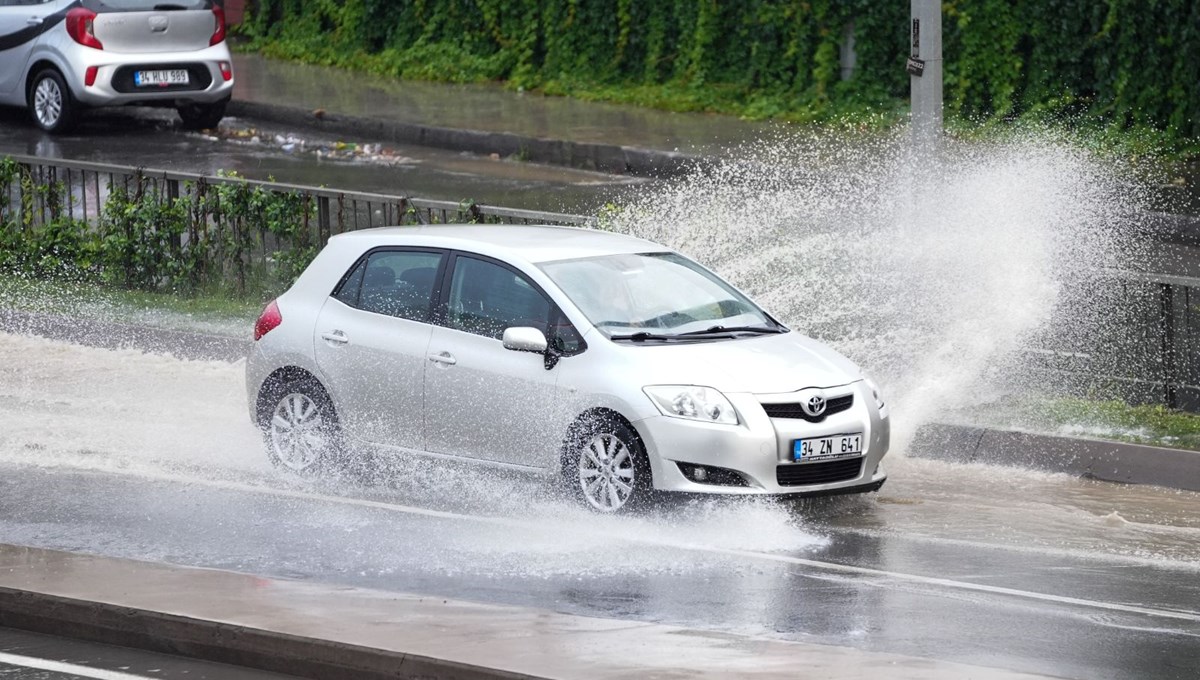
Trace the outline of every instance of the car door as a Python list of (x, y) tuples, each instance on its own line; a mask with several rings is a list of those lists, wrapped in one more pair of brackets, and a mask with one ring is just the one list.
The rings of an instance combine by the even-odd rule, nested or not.
[(62, 20), (61, 16), (54, 16), (55, 11), (65, 3), (60, 0), (0, 0), (0, 95), (12, 103), (24, 104), (24, 94), (17, 90), (23, 79), (30, 55), (40, 36), (57, 22)]
[(506, 327), (533, 326), (545, 332), (558, 311), (541, 290), (524, 274), (498, 261), (461, 253), (454, 256), (448, 288), (443, 294), (444, 314), (439, 325), (434, 328), (429, 348), (430, 365), (426, 370), (426, 447), (432, 452), (533, 467), (546, 467), (554, 463), (570, 418), (557, 395), (556, 385), (560, 370), (548, 369), (544, 354), (504, 349), (501, 338)]
[(432, 329), (431, 312), (445, 257), (442, 251), (423, 249), (381, 248), (368, 252), (354, 265), (324, 305), (318, 317), (314, 337), (315, 356), (335, 403), (345, 435), (375, 444), (420, 451), (423, 447), (424, 369)]

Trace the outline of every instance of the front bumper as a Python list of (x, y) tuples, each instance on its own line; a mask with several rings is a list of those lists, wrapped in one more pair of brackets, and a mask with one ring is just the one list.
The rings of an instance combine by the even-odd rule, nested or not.
[[(740, 425), (718, 425), (665, 416), (656, 416), (633, 423), (645, 445), (650, 460), (655, 488), (668, 491), (733, 495), (822, 495), (876, 490), (887, 477), (881, 463), (891, 442), (888, 408), (876, 408), (872, 395), (862, 382), (836, 388), (829, 388), (829, 393), (854, 394), (853, 407), (815, 423), (795, 418), (770, 418), (762, 406), (764, 402), (782, 403), (795, 395), (776, 395), (726, 394), (739, 413)], [(863, 436), (864, 447), (862, 457), (826, 462), (798, 463), (791, 461), (794, 440), (860, 432)], [(800, 470), (793, 466), (825, 466), (838, 465), (837, 482), (780, 484), (796, 472), (817, 472), (811, 467)], [(680, 467), (698, 466), (733, 471), (735, 483), (713, 483), (701, 483), (689, 478)], [(811, 479), (824, 475), (800, 475)]]

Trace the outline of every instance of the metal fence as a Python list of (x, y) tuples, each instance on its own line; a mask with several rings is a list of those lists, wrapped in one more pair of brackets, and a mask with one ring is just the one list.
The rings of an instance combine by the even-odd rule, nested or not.
[(420, 224), (476, 222), (519, 224), (589, 225), (595, 222), (593, 217), (483, 205), (468, 201), (457, 202), (250, 180), (233, 176), (207, 176), (198, 174), (15, 155), (9, 155), (32, 181), (32, 187), (14, 181), (8, 188), (8, 201), (0, 201), (0, 210), (25, 210), (25, 221), (44, 224), (61, 217), (87, 221), (96, 219), (112, 191), (119, 186), (130, 192), (136, 187), (161, 200), (202, 195), (212, 187), (224, 184), (241, 184), (276, 193), (292, 193), (311, 203), (314, 234), (321, 241), (334, 234), (372, 227)]

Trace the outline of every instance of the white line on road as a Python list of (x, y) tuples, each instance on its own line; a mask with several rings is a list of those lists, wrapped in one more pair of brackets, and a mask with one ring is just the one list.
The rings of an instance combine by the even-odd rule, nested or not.
[(114, 671), (26, 656), (0, 652), (0, 663), (51, 672), (62, 673), (99, 680), (144, 680), (153, 676), (137, 675)]
[[(601, 531), (604, 536), (628, 542), (658, 547), (664, 547), (800, 566), (840, 573), (883, 578), (904, 582), (1081, 607), (1098, 610), (1200, 623), (1200, 611), (1163, 609), (1064, 596), (844, 564), (784, 555), (679, 542)], [(147, 477), (161, 481), (204, 486), (217, 489), (275, 496), (285, 498), (346, 505), (433, 518), (473, 522), (525, 529), (540, 530), (538, 523), (512, 518), (471, 515), (385, 502), (255, 485), (223, 480), (209, 480), (157, 472), (139, 471), (135, 473), (104, 470), (103, 472), (125, 476)]]

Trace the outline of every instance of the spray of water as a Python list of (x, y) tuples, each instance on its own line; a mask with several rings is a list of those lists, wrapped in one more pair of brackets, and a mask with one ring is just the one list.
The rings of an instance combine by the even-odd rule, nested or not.
[[(836, 346), (883, 383), (895, 417), (897, 452), (919, 424), (947, 408), (993, 397), (997, 367), (1014, 371), (1013, 351), (1043, 330), (1079, 278), (1100, 269), (1127, 265), (1140, 256), (1126, 233), (1148, 197), (1120, 168), (1064, 139), (1035, 133), (986, 144), (948, 144), (938, 164), (926, 167), (910, 156), (904, 134), (854, 144), (818, 137), (786, 136), (730, 152), (727, 159), (664, 188), (629, 196), (612, 227), (671, 245), (720, 271), (794, 328)], [(0, 364), (0, 409), (9, 424), (0, 434), (0, 463), (158, 474), (304, 490), (312, 483), (281, 480), (267, 466), (258, 438), (248, 421), (240, 366), (215, 362), (188, 362), (0, 334)], [(432, 524), (420, 560), (443, 571), (540, 576), (695, 571), (695, 557), (680, 546), (703, 545), (730, 550), (805, 552), (829, 543), (818, 526), (768, 502), (702, 501), (646, 517), (598, 518), (524, 480), (431, 464), (406, 467), (386, 484), (366, 488), (316, 487), (327, 493), (525, 522), (531, 528), (518, 543), (490, 524), (466, 525), (452, 538)], [(860, 518), (865, 531), (895, 523), (901, 511), (940, 528), (945, 512), (963, 508), (959, 490), (997, 478), (996, 472), (951, 472), (941, 463), (921, 462), (889, 484), (891, 503), (849, 498), (839, 515)], [(989, 537), (993, 524), (1010, 523), (1014, 544), (1026, 539), (1007, 493), (964, 537)], [(1021, 484), (1046, 487), (1043, 497), (1058, 498), (1067, 484), (1059, 479), (1022, 471)], [(353, 528), (362, 518), (332, 510), (332, 523)], [(1046, 503), (1031, 504), (1029, 525), (1044, 525)], [(1085, 333), (1103, 314), (1067, 317)], [(1107, 527), (1094, 531), (1088, 549), (1105, 543)], [(653, 546), (631, 551), (630, 536)], [(1109, 513), (1106, 495), (1095, 506)], [(1074, 523), (1063, 534), (1079, 533)]]
[(698, 170), (658, 194), (631, 197), (629, 208), (614, 216), (612, 228), (671, 245), (713, 267), (798, 330), (829, 343), (858, 362), (883, 385), (897, 421), (894, 449), (902, 451), (917, 426), (947, 408), (967, 405), (995, 396), (987, 375), (1047, 324), (1071, 282), (1104, 269), (1124, 267), (1140, 257), (1129, 232), (1148, 196), (1117, 164), (1061, 137), (1043, 132), (1015, 134), (1000, 142), (948, 144), (938, 159), (914, 157), (906, 133), (850, 144), (843, 139), (791, 135), (735, 150), (713, 167)]

